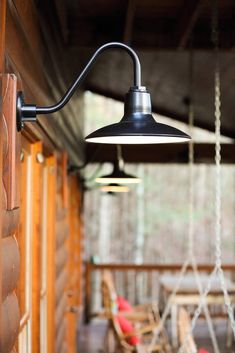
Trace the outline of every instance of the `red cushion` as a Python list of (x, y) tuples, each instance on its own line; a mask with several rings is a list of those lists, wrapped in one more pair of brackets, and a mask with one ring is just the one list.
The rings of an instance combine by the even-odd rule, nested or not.
[(199, 353), (210, 353), (204, 348), (200, 348), (198, 352)]
[(132, 311), (132, 307), (128, 301), (124, 298), (122, 297), (118, 297), (117, 300), (118, 310), (121, 311), (128, 311), (126, 312)]
[[(125, 333), (129, 333), (134, 331), (134, 328), (131, 322), (124, 317), (117, 314), (116, 319), (120, 327), (122, 332)], [(127, 338), (127, 342), (131, 345), (136, 345), (140, 343), (140, 338), (134, 335), (132, 336)]]

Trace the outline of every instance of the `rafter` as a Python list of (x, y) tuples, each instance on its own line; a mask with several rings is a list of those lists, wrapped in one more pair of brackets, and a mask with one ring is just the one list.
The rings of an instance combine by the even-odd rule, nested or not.
[(124, 34), (123, 39), (124, 43), (129, 44), (131, 43), (133, 27), (134, 18), (136, 6), (136, 0), (129, 0), (128, 3), (126, 15), (125, 25), (124, 30)]
[(205, 3), (208, 0), (186, 0), (184, 4), (182, 13), (180, 18), (178, 22), (178, 25), (176, 30), (177, 36), (177, 41), (178, 49), (183, 49), (186, 47), (194, 26), (200, 14), (202, 7)]

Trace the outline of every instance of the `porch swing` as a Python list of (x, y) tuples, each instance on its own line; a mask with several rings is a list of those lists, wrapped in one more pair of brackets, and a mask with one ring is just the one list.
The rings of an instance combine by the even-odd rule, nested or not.
[[(225, 306), (231, 325), (231, 330), (235, 338), (235, 323), (233, 309), (226, 285), (224, 273), (222, 268), (221, 251), (221, 171), (220, 134), (221, 116), (220, 107), (221, 103), (220, 94), (220, 78), (218, 48), (218, 14), (217, 1), (215, 0), (212, 19), (212, 38), (215, 48), (215, 68), (214, 75), (215, 97), (215, 135), (216, 139), (215, 146), (215, 165), (216, 169), (215, 178), (215, 265), (213, 270), (210, 274), (205, 288), (203, 288), (194, 252), (194, 223), (193, 219), (194, 209), (194, 191), (193, 187), (194, 175), (194, 146), (193, 141), (190, 142), (189, 149), (189, 218), (188, 241), (188, 255), (180, 271), (177, 282), (168, 300), (164, 310), (162, 316), (152, 332), (152, 336), (147, 346), (139, 344), (133, 347), (129, 350), (133, 352), (150, 353), (159, 351), (157, 344), (160, 336), (170, 312), (173, 300), (179, 290), (188, 269), (192, 268), (199, 295), (199, 303), (195, 311), (191, 321), (188, 313), (185, 309), (181, 308), (179, 312), (179, 320), (180, 346), (177, 353), (196, 353), (198, 349), (193, 337), (193, 332), (200, 314), (204, 311), (205, 316), (214, 353), (220, 353), (219, 347), (207, 303), (207, 297), (211, 289), (212, 282), (215, 278), (218, 279), (220, 287), (223, 293)], [(193, 123), (194, 121), (194, 114), (192, 101), (190, 99), (189, 106), (189, 124), (192, 136)], [(192, 55), (190, 61), (190, 92), (192, 98)], [(126, 340), (129, 336), (125, 334), (122, 338), (126, 345)]]
[[(161, 325), (155, 331), (151, 344), (147, 353), (151, 352), (159, 333), (159, 328), (163, 327), (170, 311), (173, 299), (180, 287), (189, 266), (191, 265), (199, 293), (199, 303), (195, 311), (191, 320), (186, 310), (180, 307), (178, 324), (179, 324), (180, 347), (178, 349), (178, 353), (195, 353), (198, 351), (193, 336), (193, 332), (200, 314), (204, 311), (214, 352), (220, 353), (219, 347), (210, 315), (207, 304), (207, 297), (210, 292), (213, 279), (217, 278), (224, 297), (224, 302), (231, 326), (229, 334), (233, 333), (235, 338), (235, 331), (234, 308), (233, 309), (226, 285), (224, 273), (222, 268), (221, 249), (221, 152), (220, 141), (221, 135), (220, 131), (221, 123), (221, 114), (220, 107), (221, 103), (220, 92), (220, 79), (218, 47), (218, 5), (216, 0), (215, 0), (214, 5), (212, 19), (212, 39), (215, 49), (215, 69), (214, 74), (215, 112), (214, 110), (215, 118), (215, 186), (215, 265), (213, 270), (210, 275), (205, 289), (202, 289), (202, 285), (198, 270), (194, 252), (193, 244), (194, 226), (193, 220), (194, 202), (193, 179), (194, 145), (191, 139), (189, 146), (189, 172), (190, 176), (189, 181), (190, 186), (189, 199), (189, 222), (188, 245), (188, 256), (181, 269), (177, 283), (169, 298), (161, 319)], [(192, 137), (193, 117), (193, 107), (190, 101), (189, 108), (189, 124)], [(192, 79), (192, 61), (191, 63), (191, 76)]]

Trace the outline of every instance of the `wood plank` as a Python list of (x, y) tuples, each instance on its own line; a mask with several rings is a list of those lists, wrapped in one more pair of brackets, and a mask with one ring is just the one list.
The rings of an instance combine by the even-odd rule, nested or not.
[(132, 39), (133, 25), (135, 12), (136, 6), (136, 0), (128, 0), (127, 5), (126, 17), (124, 31), (123, 42), (127, 44), (130, 44)]
[(56, 247), (57, 249), (65, 245), (63, 245), (66, 240), (66, 239), (68, 236), (69, 231), (68, 224), (64, 222), (66, 221), (61, 221), (56, 224)]
[(41, 215), (42, 203), (42, 171), (43, 165), (38, 161), (37, 155), (42, 153), (42, 142), (40, 141), (31, 145), (32, 171), (32, 191), (33, 189), (32, 198), (32, 207), (31, 211), (32, 223), (32, 345), (34, 348), (34, 353), (39, 353), (40, 321), (40, 283), (39, 279), (41, 275), (40, 272), (41, 267), (40, 264), (40, 255), (41, 233), (41, 221), (42, 213)]
[(56, 353), (60, 353), (64, 340), (66, 332), (66, 321), (63, 320), (60, 324), (59, 329), (57, 333), (56, 339), (55, 350)]
[(177, 37), (178, 49), (182, 49), (186, 47), (194, 26), (200, 14), (203, 4), (204, 4), (209, 1), (203, 0), (187, 0), (183, 5), (180, 18), (178, 22), (176, 31), (177, 35)]
[(55, 349), (55, 291), (55, 233), (55, 219), (56, 201), (55, 197), (56, 193), (56, 156), (52, 156), (46, 159), (46, 163), (48, 184), (48, 202), (47, 211), (48, 215), (47, 232), (48, 236), (47, 251), (47, 315), (48, 341), (47, 343), (48, 353), (54, 353)]
[[(112, 263), (106, 264), (97, 264), (87, 263), (86, 267), (88, 273), (87, 277), (89, 280), (90, 276), (90, 272), (94, 270), (104, 270), (106, 269), (115, 271), (120, 270), (124, 271), (128, 270), (143, 271), (157, 271), (162, 272), (166, 271), (175, 272), (180, 271), (183, 265), (179, 263), (175, 264), (145, 264), (141, 265), (131, 264), (116, 264)], [(214, 264), (198, 264), (198, 270), (204, 272), (211, 272), (214, 268)], [(224, 271), (235, 271), (235, 264), (223, 264), (222, 267)], [(188, 266), (188, 271), (193, 271), (192, 266)]]
[[(17, 227), (19, 223), (20, 216), (20, 212), (19, 208), (18, 208), (11, 211), (4, 210), (2, 216), (3, 219), (2, 224), (2, 237), (12, 236), (16, 231)], [(4, 202), (3, 203), (4, 205)]]
[[(31, 216), (29, 210), (30, 197), (29, 196), (29, 190), (31, 190), (30, 179), (29, 167), (30, 145), (25, 139), (22, 139), (22, 148), (23, 158), (21, 159), (20, 182), (20, 223), (19, 228), (16, 234), (20, 252), (21, 260), (20, 276), (17, 287), (17, 295), (19, 299), (20, 310), (21, 318), (26, 317), (28, 318), (30, 314), (26, 297), (30, 297), (29, 292), (29, 279), (27, 275), (29, 268), (27, 268), (27, 263), (30, 262), (31, 254), (31, 249), (27, 252), (27, 244), (29, 244), (29, 239), (31, 230), (30, 227), (30, 222)], [(24, 322), (24, 324), (21, 323), (21, 330), (27, 322)]]
[[(1, 0), (0, 3), (0, 72), (2, 75), (4, 71), (4, 67), (5, 49), (5, 38), (6, 20), (6, 0)], [(1, 83), (1, 79), (0, 81)]]
[(56, 274), (59, 274), (66, 265), (66, 263), (70, 255), (71, 257), (72, 253), (71, 254), (70, 252), (68, 257), (68, 252), (66, 248), (63, 246), (62, 246), (57, 250), (56, 257), (55, 266), (56, 270)]
[(71, 353), (76, 353), (76, 328), (78, 319), (80, 314), (79, 311), (81, 303), (82, 281), (81, 262), (80, 264), (81, 254), (81, 232), (80, 225), (81, 227), (80, 218), (80, 204), (81, 200), (79, 189), (79, 187), (76, 176), (69, 176), (69, 229), (68, 246), (70, 257), (69, 255), (67, 267), (69, 275), (68, 292), (68, 304), (67, 319), (68, 323), (67, 338), (68, 346), (70, 347)]
[(66, 153), (62, 153), (61, 159), (62, 175), (62, 192), (63, 204), (63, 208), (67, 209), (68, 205), (68, 184), (67, 175), (68, 161), (68, 157)]
[(16, 295), (15, 293), (10, 293), (4, 301), (2, 305), (2, 325), (0, 335), (0, 343), (1, 353), (6, 353), (10, 352), (13, 348), (17, 338), (19, 329), (20, 320), (20, 316), (17, 296)]
[[(0, 102), (2, 102), (3, 93), (2, 86), (2, 75), (4, 71), (5, 45), (5, 30), (6, 8), (6, 0), (2, 0), (0, 3), (0, 75)], [(3, 195), (3, 190), (5, 193), (3, 182), (3, 142), (4, 144), (3, 137), (4, 137), (3, 132), (3, 124), (2, 109), (0, 109), (0, 190), (1, 188), (0, 197), (0, 265), (2, 262), (2, 216), (5, 209), (3, 202), (3, 197), (6, 195)], [(2, 311), (2, 266), (0, 266), (0, 334), (2, 331), (2, 316), (3, 318)], [(0, 351), (2, 351), (2, 344), (0, 339)]]
[[(51, 68), (44, 64), (43, 60), (44, 54), (48, 55), (48, 52), (46, 52), (39, 34), (39, 28), (33, 30), (29, 33), (32, 28), (32, 23), (37, 24), (36, 15), (32, 9), (32, 1), (26, 0), (22, 3), (18, 1), (8, 3), (8, 8), (6, 22), (7, 27), (6, 40), (6, 59), (8, 66), (8, 70), (15, 73), (22, 83), (21, 88), (24, 92), (26, 101), (34, 102), (39, 105), (46, 105), (53, 104), (59, 97), (54, 95), (54, 86), (56, 88), (56, 82), (50, 82)], [(69, 150), (69, 154), (72, 159), (77, 160), (80, 164), (80, 159), (77, 154), (77, 139), (73, 136), (77, 134), (72, 131), (72, 125), (71, 118), (67, 119), (71, 122), (63, 125), (57, 120), (53, 119), (46, 119), (40, 116), (38, 125), (32, 123), (26, 124), (28, 129), (32, 130), (36, 135), (40, 135), (51, 144), (51, 140), (59, 149), (63, 146)], [(68, 115), (70, 117), (76, 114), (65, 108), (63, 112), (54, 114), (57, 118)], [(33, 14), (26, 25), (22, 19), (28, 18), (29, 13)], [(15, 3), (16, 3), (20, 11), (16, 8)], [(53, 89), (49, 89), (52, 83)], [(33, 45), (38, 42), (39, 41), (38, 45)]]
[(35, 54), (41, 52), (42, 48), (38, 19), (34, 2), (30, 0), (13, 0), (10, 4), (10, 9), (15, 19), (18, 23), (21, 28), (23, 33), (24, 33), (25, 37), (32, 48), (32, 50)]
[(40, 103), (40, 101), (44, 100), (44, 103), (48, 102), (48, 98), (46, 96), (46, 92), (48, 91), (48, 87), (44, 75), (42, 75), (43, 70), (42, 57), (39, 52), (35, 52), (32, 46), (32, 42), (37, 42), (37, 37), (30, 41), (26, 34), (25, 30), (14, 5), (10, 1), (7, 11), (6, 24), (7, 28), (6, 37), (6, 53), (7, 57), (10, 61), (15, 73), (20, 76), (22, 83), (22, 88), (27, 89), (26, 98), (35, 95), (38, 99), (37, 103)]
[(20, 153), (21, 149), (20, 140), (20, 133), (17, 132), (16, 121), (16, 104), (17, 84), (17, 80), (15, 75), (8, 74), (3, 76), (3, 110), (4, 120), (6, 124), (6, 129), (8, 146), (4, 166), (4, 170), (3, 181), (5, 186), (7, 199), (7, 210), (11, 210), (15, 209), (19, 207), (19, 188), (18, 184), (20, 165), (19, 167), (20, 159)]
[(58, 332), (60, 329), (60, 325), (64, 320), (65, 314), (66, 316), (67, 304), (67, 296), (65, 292), (61, 297), (60, 295), (60, 299), (56, 307), (55, 316), (55, 324)]
[(55, 287), (55, 291), (56, 307), (60, 301), (61, 298), (65, 290), (68, 278), (68, 273), (65, 267), (59, 274), (57, 278), (56, 277)]
[[(0, 351), (3, 353), (13, 351), (18, 334), (20, 322), (18, 299), (14, 291), (19, 274), (19, 252), (16, 240), (10, 236), (14, 233), (19, 222), (19, 191), (17, 184), (19, 177), (19, 152), (20, 148), (19, 143), (20, 139), (16, 132), (16, 119), (15, 108), (16, 86), (16, 80), (14, 76), (10, 75), (4, 75), (5, 67), (5, 48), (6, 14), (6, 0), (0, 1), (0, 74), (1, 72), (0, 85), (1, 118), (0, 127), (0, 175), (1, 189), (0, 202), (1, 206), (0, 219), (1, 228), (0, 231), (0, 261), (2, 265), (0, 271)], [(4, 252), (2, 252), (2, 244), (4, 248)]]
[[(58, 257), (63, 253), (69, 253), (68, 244), (69, 231), (68, 220), (68, 185), (66, 161), (66, 156), (61, 155), (58, 157), (57, 180), (56, 212), (56, 251), (55, 258), (57, 263), (59, 262)], [(56, 271), (55, 288), (55, 299), (56, 321), (55, 325), (56, 335), (55, 351), (58, 353), (62, 346), (62, 342), (67, 342), (67, 334), (68, 322), (67, 317), (68, 301), (68, 297), (67, 293), (68, 289), (69, 277), (68, 267), (67, 265), (69, 257), (68, 257), (63, 266), (60, 266), (60, 272)], [(60, 339), (61, 344), (57, 343)], [(58, 317), (61, 319), (58, 322)], [(70, 253), (69, 256), (73, 256)], [(66, 183), (66, 186), (63, 184)]]
[(68, 5), (65, 1), (61, 0), (59, 0), (55, 2), (55, 5), (58, 17), (61, 32), (64, 43), (66, 43), (67, 45), (69, 33), (68, 24), (68, 19), (69, 21), (68, 14)]
[(19, 276), (20, 270), (20, 258), (18, 246), (17, 242), (14, 236), (10, 236), (12, 237), (6, 237), (6, 238), (2, 240), (2, 299), (4, 300), (8, 294), (12, 292), (16, 287)]

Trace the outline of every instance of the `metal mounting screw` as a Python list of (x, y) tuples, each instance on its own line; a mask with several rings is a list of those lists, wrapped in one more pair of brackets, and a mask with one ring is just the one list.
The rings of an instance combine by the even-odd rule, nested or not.
[(20, 161), (23, 162), (24, 160), (24, 151), (22, 150), (20, 154)]
[(37, 162), (41, 164), (44, 162), (44, 158), (43, 154), (39, 152), (38, 154), (37, 152), (36, 158)]

